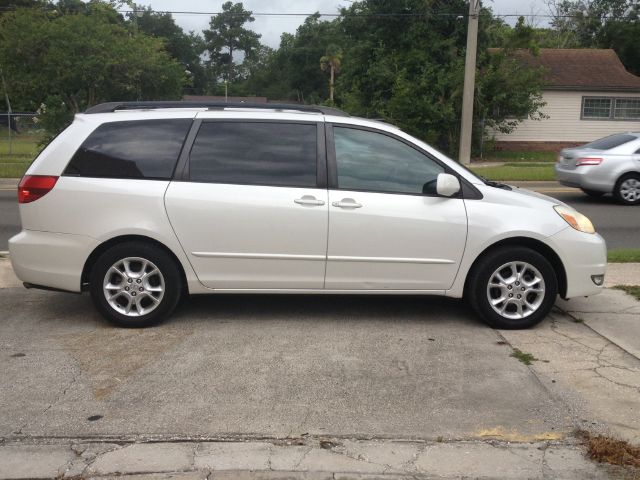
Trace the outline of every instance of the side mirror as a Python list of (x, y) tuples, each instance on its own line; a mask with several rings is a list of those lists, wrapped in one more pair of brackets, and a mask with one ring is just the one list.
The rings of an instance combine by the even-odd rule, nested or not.
[(460, 191), (461, 187), (460, 183), (457, 177), (453, 175), (445, 173), (440, 173), (437, 178), (436, 190), (438, 195), (449, 197), (453, 196)]

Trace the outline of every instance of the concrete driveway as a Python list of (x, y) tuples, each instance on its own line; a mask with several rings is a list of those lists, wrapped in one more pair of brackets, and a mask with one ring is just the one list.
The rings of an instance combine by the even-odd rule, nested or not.
[(441, 438), (474, 439), (500, 429), (526, 439), (560, 438), (570, 432), (573, 426), (562, 403), (552, 398), (527, 367), (510, 356), (512, 351), (499, 334), (476, 321), (461, 303), (446, 299), (362, 297), (258, 296), (199, 297), (185, 304), (169, 323), (148, 330), (126, 330), (110, 327), (94, 311), (88, 297), (17, 289), (0, 290), (5, 319), (0, 326), (1, 384), (9, 387), (0, 390), (0, 436), (71, 436), (157, 434), (186, 437), (317, 435), (433, 439)]

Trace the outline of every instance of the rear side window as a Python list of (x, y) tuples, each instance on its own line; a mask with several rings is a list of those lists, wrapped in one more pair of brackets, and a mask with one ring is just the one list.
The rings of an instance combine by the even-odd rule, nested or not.
[(616, 134), (595, 141), (587, 144), (582, 147), (600, 150), (608, 150), (620, 146), (633, 140), (637, 140), (636, 136), (625, 134)]
[(192, 119), (159, 120), (114, 122), (102, 124), (87, 138), (75, 154), (65, 170), (64, 174), (73, 176), (142, 179), (170, 179), (172, 175), (186, 135), (192, 123)]
[(191, 181), (236, 184), (246, 184), (276, 186), (312, 187), (317, 186), (316, 175), (317, 149), (317, 128), (315, 124), (240, 122), (204, 122), (200, 128), (190, 153), (189, 172)]

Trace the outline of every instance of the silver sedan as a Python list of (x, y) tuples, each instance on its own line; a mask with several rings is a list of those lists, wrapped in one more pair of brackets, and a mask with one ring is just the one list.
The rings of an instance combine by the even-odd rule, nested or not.
[(582, 189), (587, 195), (599, 197), (611, 192), (620, 203), (628, 205), (640, 205), (640, 133), (620, 133), (603, 138), (581, 146), (562, 150), (555, 167), (556, 177), (561, 184)]

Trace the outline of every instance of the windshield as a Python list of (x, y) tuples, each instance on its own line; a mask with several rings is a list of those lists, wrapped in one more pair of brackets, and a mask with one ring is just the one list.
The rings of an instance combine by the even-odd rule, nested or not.
[(598, 150), (608, 150), (622, 145), (636, 139), (637, 137), (633, 135), (625, 134), (614, 134), (587, 144), (581, 146), (584, 148), (588, 148)]

